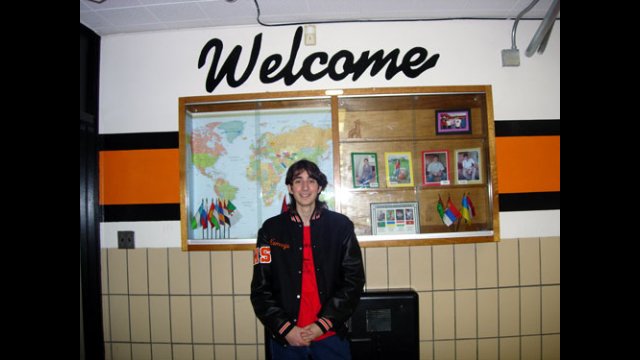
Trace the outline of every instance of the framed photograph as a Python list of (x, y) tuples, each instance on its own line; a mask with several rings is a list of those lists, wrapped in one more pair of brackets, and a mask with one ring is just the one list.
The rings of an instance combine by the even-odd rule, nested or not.
[(436, 110), (436, 135), (453, 134), (471, 134), (471, 118), (469, 109), (464, 109), (460, 110)]
[(411, 152), (386, 152), (384, 153), (386, 169), (385, 167), (387, 187), (410, 187), (414, 186), (412, 159)]
[(353, 188), (378, 188), (379, 186), (377, 155), (376, 153), (357, 153), (355, 152), (351, 154), (352, 165), (353, 183)]
[(422, 174), (423, 178), (422, 184), (427, 186), (450, 185), (449, 172), (449, 150), (433, 150), (431, 151), (422, 151)]
[(418, 202), (401, 202), (399, 203), (371, 203), (371, 217), (372, 235), (416, 234), (420, 233), (419, 215)]
[(469, 184), (482, 183), (483, 166), (481, 150), (480, 148), (471, 148), (467, 149), (459, 149), (455, 151), (456, 171), (456, 184)]

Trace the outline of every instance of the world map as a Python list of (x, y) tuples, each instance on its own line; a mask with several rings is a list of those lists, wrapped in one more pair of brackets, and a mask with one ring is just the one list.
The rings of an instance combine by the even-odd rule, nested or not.
[(332, 208), (334, 203), (333, 174), (333, 158), (330, 108), (304, 108), (197, 114), (188, 114), (186, 123), (188, 142), (186, 154), (187, 160), (188, 216), (199, 218), (198, 212), (200, 207), (208, 210), (212, 201), (230, 201), (236, 209), (228, 216), (231, 225), (224, 236), (198, 225), (195, 229), (189, 226), (189, 240), (226, 238), (237, 239), (255, 238), (260, 227), (265, 220), (280, 213), (283, 199), (288, 193), (285, 183), (286, 172), (290, 165), (301, 158), (315, 162), (326, 175), (329, 184), (320, 197)]

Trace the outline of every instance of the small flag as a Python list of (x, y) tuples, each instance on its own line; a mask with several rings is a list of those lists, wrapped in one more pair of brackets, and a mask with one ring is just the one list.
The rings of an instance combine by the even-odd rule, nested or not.
[(236, 209), (236, 206), (229, 200), (227, 204), (227, 208), (229, 212), (230, 215), (233, 215), (233, 213)]
[(463, 194), (462, 201), (462, 207), (460, 213), (461, 211), (462, 218), (464, 218), (466, 223), (471, 223), (471, 217), (470, 210), (466, 194)]
[(447, 206), (445, 210), (444, 211), (444, 215), (442, 218), (445, 225), (449, 226), (455, 222), (461, 215), (455, 206), (452, 202), (449, 195), (447, 202)]
[(191, 219), (191, 228), (193, 229), (197, 229), (198, 225), (198, 222), (195, 214), (194, 214)]
[(203, 202), (200, 207), (199, 209), (200, 215), (200, 223), (204, 230), (208, 228), (207, 215), (208, 215), (206, 210), (205, 210), (203, 205), (204, 203), (204, 199)]
[(227, 207), (227, 200), (223, 200), (222, 202), (223, 206), (223, 215), (225, 219), (226, 225), (227, 223), (230, 227), (231, 226), (230, 219), (227, 215), (229, 214), (229, 211)]
[(283, 198), (282, 208), (281, 209), (281, 213), (283, 213), (288, 212), (288, 208), (287, 201), (286, 202), (287, 195), (285, 194)]
[(448, 210), (450, 210), (456, 218), (458, 218), (462, 217), (461, 213), (459, 211), (451, 200), (450, 195), (448, 199), (447, 206)]
[(439, 197), (437, 205), (437, 210), (441, 219), (446, 226), (450, 226), (453, 222), (448, 216), (445, 216), (445, 212), (443, 203), (441, 198), (439, 194)]
[(439, 194), (439, 197), (437, 205), (437, 210), (439, 214), (439, 215), (441, 219), (444, 215), (444, 206), (441, 198)]
[(469, 196), (467, 196), (467, 202), (469, 206), (470, 210), (471, 217), (475, 217), (476, 213), (475, 208)]
[(443, 218), (443, 223), (444, 221), (445, 225), (449, 226), (454, 223), (457, 219), (457, 217), (452, 213), (451, 209), (447, 208), (445, 211)]
[(225, 216), (224, 216), (222, 204), (220, 199), (219, 198), (216, 202), (216, 210), (218, 214), (218, 218), (219, 222), (222, 226), (225, 226)]
[(208, 215), (208, 219), (211, 224), (211, 227), (216, 229), (217, 231), (220, 227), (220, 226), (216, 218), (215, 211), (215, 205), (212, 197), (212, 200), (209, 211)]

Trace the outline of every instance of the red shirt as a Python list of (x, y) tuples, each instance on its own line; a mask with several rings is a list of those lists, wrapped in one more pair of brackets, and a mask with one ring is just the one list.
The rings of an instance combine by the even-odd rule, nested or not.
[[(300, 303), (300, 307), (297, 326), (301, 328), (313, 323), (318, 320), (317, 315), (321, 309), (316, 279), (315, 268), (312, 251), (311, 238), (311, 231), (310, 226), (304, 226), (303, 231), (303, 255), (302, 278), (302, 286)], [(321, 340), (335, 334), (335, 331), (329, 331), (313, 340), (315, 341)]]

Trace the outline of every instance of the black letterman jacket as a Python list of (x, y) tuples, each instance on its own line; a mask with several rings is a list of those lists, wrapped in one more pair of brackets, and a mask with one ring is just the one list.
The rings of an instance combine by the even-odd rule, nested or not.
[[(251, 301), (256, 315), (267, 328), (275, 339), (286, 344), (285, 336), (296, 326), (299, 311), (302, 282), (302, 265), (303, 223), (299, 216), (291, 210), (266, 220), (258, 233), (256, 249), (254, 251), (254, 268), (251, 286)], [(317, 209), (311, 217), (311, 242), (321, 307), (316, 324), (325, 332), (333, 330), (344, 338), (347, 329), (345, 323), (353, 313), (359, 301), (365, 280), (361, 251), (354, 230), (352, 221), (342, 214), (325, 209)]]

